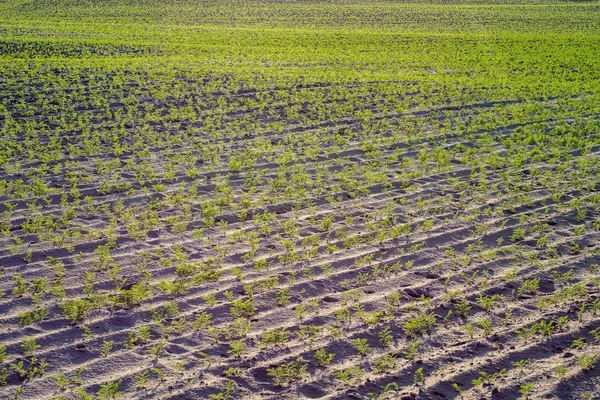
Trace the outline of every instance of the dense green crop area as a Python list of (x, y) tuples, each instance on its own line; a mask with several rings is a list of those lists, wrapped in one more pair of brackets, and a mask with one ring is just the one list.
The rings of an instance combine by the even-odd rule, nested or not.
[(0, 397), (31, 399), (154, 398), (171, 399), (423, 398), (591, 398), (600, 391), (596, 362), (600, 349), (600, 194), (600, 1), (530, 1), (202, 0), (198, 1), (110, 0), (3, 0), (0, 11)]

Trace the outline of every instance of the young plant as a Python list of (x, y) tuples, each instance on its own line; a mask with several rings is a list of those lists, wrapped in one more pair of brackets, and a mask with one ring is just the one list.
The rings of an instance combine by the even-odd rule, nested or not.
[(164, 340), (151, 347), (148, 349), (148, 353), (153, 356), (157, 361), (163, 349), (166, 344), (166, 340)]
[(98, 399), (103, 400), (112, 400), (116, 399), (124, 393), (118, 390), (120, 386), (122, 381), (117, 381), (115, 382), (109, 382), (103, 385), (100, 385), (100, 388), (97, 394), (98, 395)]
[(525, 400), (529, 398), (534, 388), (534, 383), (532, 382), (530, 383), (521, 385), (519, 391), (520, 392), (522, 396), (521, 398)]
[(228, 350), (228, 354), (232, 354), (234, 356), (240, 358), (244, 350), (244, 341), (240, 340), (230, 343), (230, 349)]
[(35, 337), (28, 337), (30, 338), (25, 338), (23, 344), (20, 346), (25, 350), (24, 353), (27, 356), (32, 356), (34, 355), (36, 350), (41, 347), (41, 346), (36, 343), (36, 341)]
[(386, 327), (381, 331), (377, 334), (378, 338), (378, 340), (381, 344), (382, 346), (387, 347), (391, 345), (393, 341), (393, 338), (391, 334), (391, 329), (390, 327)]
[(101, 346), (101, 350), (100, 352), (102, 357), (105, 358), (107, 357), (111, 350), (114, 344), (114, 341), (103, 341), (103, 342)]
[(365, 356), (370, 349), (370, 346), (367, 339), (365, 338), (359, 338), (352, 340), (352, 344), (355, 349), (362, 355)]
[(590, 370), (594, 368), (596, 362), (597, 354), (590, 354), (592, 355), (583, 356), (579, 358), (578, 357), (578, 362), (582, 369), (582, 370), (586, 371)]
[(215, 394), (209, 394), (209, 399), (214, 400), (230, 400), (234, 399), (233, 395), (234, 391), (234, 382), (231, 380), (229, 380), (221, 391)]
[(320, 366), (324, 368), (328, 366), (331, 362), (333, 359), (335, 355), (334, 353), (329, 353), (324, 349), (319, 349), (314, 353), (314, 357), (318, 364)]
[(413, 379), (414, 385), (418, 385), (423, 384), (425, 379), (422, 366), (415, 371)]
[(274, 382), (278, 385), (283, 386), (291, 383), (299, 379), (306, 371), (309, 364), (301, 362), (303, 361), (301, 357), (298, 357), (296, 360), (277, 366), (273, 368), (269, 368), (267, 371), (268, 376), (271, 376)]

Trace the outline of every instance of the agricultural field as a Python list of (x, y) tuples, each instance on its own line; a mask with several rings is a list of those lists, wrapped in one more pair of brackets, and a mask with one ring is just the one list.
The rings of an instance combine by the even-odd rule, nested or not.
[(442, 0), (422, 1), (336, 0), (2, 0), (0, 4), (0, 399), (381, 399), (600, 399), (600, 1)]

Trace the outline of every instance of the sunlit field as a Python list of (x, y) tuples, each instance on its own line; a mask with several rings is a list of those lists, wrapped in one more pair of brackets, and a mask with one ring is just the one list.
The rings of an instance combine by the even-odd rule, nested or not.
[(211, 399), (215, 400), (370, 399), (513, 399), (594, 400), (600, 391), (600, 1), (529, 1), (209, 0), (3, 0), (0, 5), (0, 399)]

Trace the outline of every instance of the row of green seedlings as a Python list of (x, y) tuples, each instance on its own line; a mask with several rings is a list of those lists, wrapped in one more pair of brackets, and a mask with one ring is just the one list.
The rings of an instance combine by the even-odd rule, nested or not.
[[(151, 296), (152, 289), (143, 282), (134, 286), (128, 291), (121, 290), (119, 294), (111, 299), (107, 296), (94, 296), (93, 285), (95, 273), (86, 270), (84, 278), (86, 285), (86, 294), (93, 299), (92, 303), (99, 303), (108, 302), (114, 306), (122, 305), (127, 308), (140, 303), (146, 297)], [(13, 295), (21, 297), (28, 289), (34, 306), (39, 306), (43, 300), (44, 293), (48, 291), (49, 286), (45, 278), (35, 279), (30, 285), (18, 275), (12, 275), (16, 285), (13, 290)], [(277, 276), (256, 281), (243, 286), (246, 294), (251, 295), (269, 290), (278, 281)], [(35, 310), (24, 312), (21, 316), (21, 323), (26, 324), (39, 321), (47, 316), (47, 310), (43, 307)], [(219, 272), (210, 269), (195, 277), (194, 282), (201, 283), (218, 279)], [(177, 275), (183, 276), (190, 275), (196, 268), (193, 264), (177, 264)], [(56, 273), (55, 284), (52, 288), (53, 293), (61, 292), (56, 285), (56, 280), (60, 280), (63, 266), (57, 260), (51, 260)], [(169, 289), (175, 283), (162, 281), (156, 286), (166, 293), (173, 293), (183, 292), (183, 289)], [(537, 280), (527, 281), (518, 292), (519, 297), (524, 291), (529, 294), (535, 294), (536, 290), (533, 286)], [(387, 272), (387, 266), (381, 269), (377, 265), (373, 267), (373, 277), (386, 276), (398, 269), (394, 268)], [(361, 273), (355, 279), (354, 286), (364, 286), (369, 280), (368, 274)], [(567, 272), (563, 276), (554, 271), (556, 284), (560, 284), (568, 280), (571, 274)], [(175, 260), (184, 262), (187, 257), (180, 246), (176, 248)], [(356, 265), (360, 266), (371, 261), (375, 254), (370, 254), (356, 260)], [(84, 300), (66, 303), (66, 308), (71, 308), (72, 304), (81, 303), (76, 308), (91, 310), (93, 306), (83, 306)], [(118, 284), (117, 289), (124, 284), (116, 279), (118, 270), (113, 267), (110, 274)], [(306, 268), (303, 276), (310, 279), (314, 276), (311, 268)], [(240, 281), (243, 277), (240, 269), (236, 267), (232, 272)], [(322, 266), (324, 277), (331, 272), (330, 264)], [(463, 275), (468, 282), (472, 282), (479, 271), (475, 271), (472, 276)], [(447, 248), (445, 252), (454, 258), (455, 254), (453, 248)], [(296, 271), (288, 278), (290, 285), (295, 282)], [(255, 264), (255, 269), (259, 270), (263, 269), (264, 262)], [(350, 285), (350, 281), (343, 281), (342, 286), (347, 289)], [(550, 302), (551, 298), (547, 297), (539, 301)], [(285, 292), (278, 297), (285, 298)], [(70, 318), (74, 322), (80, 318)], [(408, 263), (405, 268), (411, 268)], [(506, 279), (512, 279), (508, 275)], [(438, 262), (437, 268), (441, 265)], [(484, 284), (485, 280), (480, 285)]]
[[(40, 278), (33, 281), (29, 289), (31, 293), (33, 303), (39, 305), (43, 297), (43, 293), (48, 290), (48, 285), (44, 278)], [(22, 323), (26, 324), (42, 320), (48, 314), (44, 307), (31, 311), (25, 312), (21, 317)], [(125, 294), (125, 303), (129, 306), (141, 302), (133, 299), (139, 291), (136, 289), (142, 289), (139, 294), (142, 298), (148, 292), (148, 288), (143, 285), (140, 286), (136, 285), (135, 289)], [(13, 277), (15, 280), (15, 287), (13, 291), (17, 296), (22, 296), (27, 288), (27, 283), (18, 275)], [(269, 289), (269, 285), (261, 289), (264, 282), (257, 281), (256, 283), (251, 283), (245, 286), (245, 291), (250, 295)], [(87, 272), (85, 281), (88, 282), (87, 288), (92, 288), (93, 284), (93, 273)], [(559, 283), (566, 280), (571, 276), (566, 272), (564, 276), (556, 275), (556, 282)], [(365, 284), (367, 280), (357, 278), (356, 283), (359, 287)], [(539, 304), (544, 304), (553, 301), (552, 298), (546, 297), (541, 300)], [(447, 254), (454, 255), (453, 250), (449, 247), (446, 251)], [(535, 294), (535, 289), (527, 289), (528, 294)], [(238, 268), (236, 276), (241, 280), (241, 273)], [(518, 291), (519, 297), (526, 285), (525, 285)], [(310, 277), (313, 275), (306, 272), (305, 277)], [(88, 295), (93, 295), (93, 289), (89, 291)], [(60, 271), (57, 271), (57, 278), (60, 278)], [(467, 281), (472, 281), (472, 277), (467, 277)], [(271, 280), (267, 279), (266, 281), (275, 281), (274, 276)], [(555, 299), (561, 294), (559, 293), (553, 297)], [(53, 287), (53, 292), (56, 292), (56, 287)], [(62, 268), (59, 264), (54, 267)], [(324, 269), (323, 273), (326, 274), (327, 270)], [(528, 283), (534, 284), (535, 280)], [(183, 254), (180, 250), (178, 254)], [(362, 277), (367, 275), (361, 274)], [(258, 284), (257, 288), (253, 287)], [(374, 269), (374, 277), (376, 271)], [(555, 275), (558, 273), (553, 271)], [(114, 300), (113, 303), (118, 304)], [(345, 286), (348, 286), (346, 282)]]
[[(517, 240), (521, 239), (524, 235), (523, 229), (517, 229), (511, 236), (511, 240)], [(578, 220), (585, 217), (585, 210), (580, 207), (582, 206), (577, 206)], [(590, 199), (596, 206), (597, 209), (597, 196), (591, 196)], [(577, 243), (573, 242), (569, 245), (574, 248), (572, 251), (576, 252)], [(576, 230), (580, 232), (574, 232), (577, 234), (581, 234), (582, 227), (578, 227)], [(597, 228), (599, 221), (594, 221), (593, 225)], [(31, 257), (31, 249), (26, 256)], [(538, 243), (538, 245), (543, 246), (543, 243)], [(327, 222), (328, 221), (323, 221), (323, 224)], [(379, 236), (383, 233), (380, 231)], [(538, 240), (543, 240), (543, 237)], [(431, 222), (430, 220), (425, 222)], [(380, 237), (381, 240), (384, 237)]]
[[(38, 363), (34, 355), (36, 350), (40, 347), (33, 338), (26, 338), (21, 346), (25, 350), (25, 355), (32, 357), (27, 368), (23, 368), (23, 361), (10, 365), (24, 380), (43, 375), (46, 364), (43, 358)], [(302, 364), (302, 357), (294, 361), (269, 369), (268, 373), (278, 385), (290, 384), (298, 379), (306, 372), (307, 364)], [(377, 373), (389, 373), (397, 366), (397, 352), (391, 352), (376, 359), (372, 366), (372, 370)], [(357, 366), (334, 372), (335, 377), (345, 384), (349, 384), (353, 380), (360, 380), (363, 375), (361, 368)], [(137, 336), (130, 334), (125, 345), (129, 347), (135, 346), (138, 341), (146, 343), (151, 339), (149, 326), (140, 327)], [(287, 329), (273, 330), (263, 336), (264, 345), (275, 343), (282, 344), (287, 336)], [(506, 370), (496, 374), (489, 374), (485, 372), (480, 372), (480, 377), (472, 381), (475, 387), (479, 387), (484, 383), (491, 385), (499, 377), (505, 376)], [(327, 353), (325, 349), (319, 349), (314, 354), (314, 359), (320, 367), (325, 368), (330, 364), (335, 356), (335, 353)], [(61, 373), (54, 376), (58, 386), (64, 390), (68, 387), (69, 383), (81, 383), (81, 375), (84, 369), (80, 368), (71, 382)], [(377, 334), (378, 340), (382, 346), (387, 347), (394, 343), (390, 328), (386, 327)], [(358, 338), (351, 341), (353, 347), (364, 357), (369, 351), (370, 346), (366, 338)], [(584, 371), (590, 370), (594, 367), (597, 355), (593, 354), (580, 357), (578, 362)], [(544, 334), (550, 334), (553, 324), (542, 320), (528, 329), (538, 330)], [(420, 340), (409, 343), (408, 349), (402, 353), (409, 360), (414, 359)], [(240, 358), (243, 349), (243, 341), (236, 341), (231, 344), (228, 353)], [(158, 358), (166, 342), (162, 341), (148, 349), (148, 353)], [(136, 376), (135, 382), (138, 387), (143, 387), (148, 379), (148, 371), (144, 371)], [(114, 341), (104, 341), (101, 347), (101, 356), (106, 357), (113, 347)], [(205, 313), (196, 321), (206, 328), (210, 322)], [(422, 368), (415, 372), (415, 384), (423, 383)], [(573, 341), (573, 348), (582, 349), (584, 342), (584, 338), (579, 338)], [(0, 346), (0, 362), (4, 362), (6, 358), (6, 346)], [(521, 370), (529, 363), (526, 359), (512, 364)], [(595, 341), (600, 341), (600, 328), (588, 332), (595, 337)], [(231, 368), (227, 372), (227, 376), (235, 376), (240, 374), (239, 369)], [(8, 376), (7, 369), (1, 371), (1, 384), (4, 385)], [(164, 380), (164, 373), (158, 368), (153, 368), (160, 378)], [(206, 364), (210, 365), (211, 361), (210, 356), (204, 353)], [(567, 372), (563, 368), (557, 369), (557, 374), (563, 375)], [(560, 317), (559, 325), (566, 323), (566, 317)], [(463, 393), (458, 384), (453, 384), (458, 393)], [(184, 368), (184, 363), (178, 363), (179, 368)], [(527, 393), (531, 392), (532, 386)]]
[[(579, 207), (578, 210), (578, 217), (577, 215), (578, 220), (580, 220), (585, 217), (585, 210), (581, 209), (581, 207)], [(31, 250), (30, 250), (27, 255), (30, 259), (31, 255)], [(594, 222), (594, 226), (595, 226), (600, 222), (596, 221)], [(592, 200), (596, 199), (597, 196), (595, 196), (590, 199)], [(576, 247), (576, 243), (572, 243), (571, 245)], [(596, 206), (597, 205), (597, 201), (595, 201)], [(519, 232), (515, 232), (515, 236), (517, 233)]]

